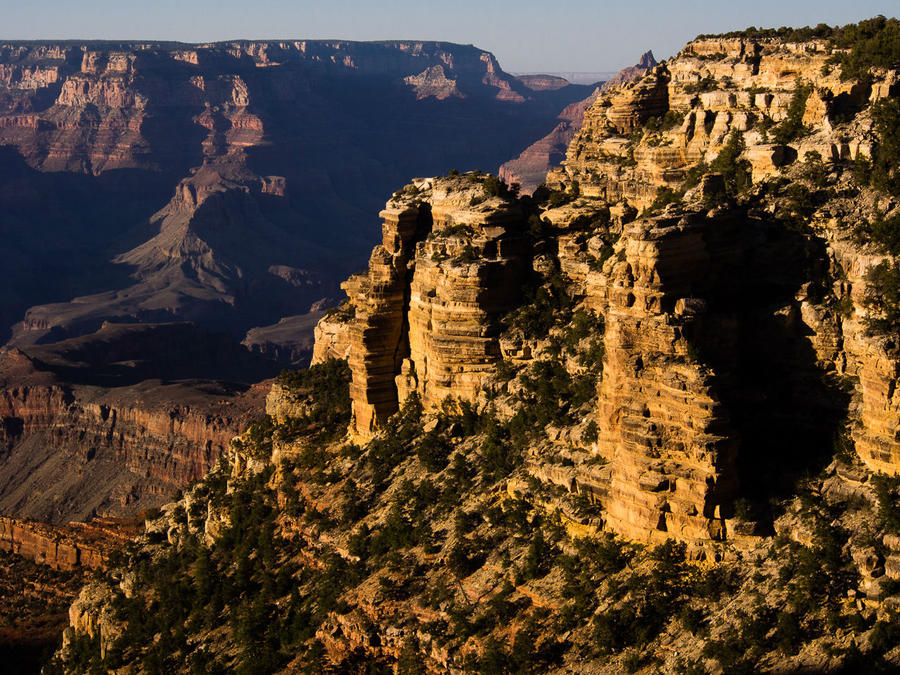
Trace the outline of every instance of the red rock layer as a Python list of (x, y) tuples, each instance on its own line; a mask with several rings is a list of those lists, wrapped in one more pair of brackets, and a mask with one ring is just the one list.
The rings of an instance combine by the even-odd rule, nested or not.
[[(0, 507), (5, 511), (56, 523), (88, 518), (97, 513), (119, 516), (159, 504), (181, 488), (202, 477), (227, 448), (230, 440), (261, 412), (264, 387), (257, 387), (240, 399), (200, 396), (188, 387), (152, 384), (106, 392), (97, 388), (42, 385), (0, 389), (0, 443), (4, 449), (0, 487)], [(165, 403), (169, 397), (195, 401), (178, 404)]]
[(0, 550), (8, 551), (59, 570), (71, 570), (81, 567), (101, 570), (105, 564), (106, 552), (103, 544), (80, 541), (67, 531), (42, 524), (0, 516)]

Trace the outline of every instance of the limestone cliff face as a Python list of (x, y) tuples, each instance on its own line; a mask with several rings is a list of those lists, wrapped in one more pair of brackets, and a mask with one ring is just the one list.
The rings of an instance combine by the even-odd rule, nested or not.
[[(786, 44), (774, 41), (738, 39), (700, 39), (689, 44), (676, 57), (653, 68), (645, 78), (602, 94), (585, 113), (583, 127), (571, 143), (563, 166), (549, 174), (548, 182), (567, 186), (576, 181), (585, 195), (613, 201), (625, 200), (641, 210), (654, 201), (657, 188), (678, 186), (691, 166), (714, 159), (733, 131), (743, 133), (747, 159), (752, 163), (754, 182), (774, 174), (796, 157), (815, 150), (825, 159), (855, 158), (860, 151), (867, 156), (873, 138), (865, 128), (851, 137), (834, 131), (834, 116), (868, 99), (886, 95), (895, 79), (894, 73), (881, 74), (872, 87), (840, 79), (840, 71), (826, 66), (829, 55), (825, 43)], [(807, 101), (803, 122), (813, 127), (815, 131), (792, 148), (771, 143), (766, 127), (785, 118), (798, 80), (810, 84), (814, 92)], [(632, 138), (631, 133), (651, 118), (657, 118), (661, 126)]]
[[(856, 388), (857, 424), (853, 430), (855, 448), (867, 465), (874, 470), (892, 474), (900, 474), (900, 396), (896, 393), (900, 381), (900, 357), (896, 354), (895, 336), (874, 337), (866, 331), (864, 302), (867, 289), (866, 276), (870, 269), (883, 260), (884, 256), (861, 251), (850, 242), (834, 238), (830, 243), (829, 251), (846, 278), (844, 293), (853, 302), (853, 312), (842, 319), (835, 331), (840, 348), (832, 355), (839, 370), (859, 380)], [(816, 333), (827, 332), (820, 329)]]
[(433, 221), (431, 235), (417, 245), (410, 291), (408, 321), (409, 357), (403, 360), (397, 382), (400, 402), (416, 391), (426, 407), (436, 406), (448, 397), (472, 400), (477, 397), (499, 358), (499, 318), (519, 301), (526, 253), (521, 234), (523, 217), (521, 211), (502, 203), (479, 209), (466, 208), (465, 199), (470, 198), (471, 190), (458, 192), (455, 185), (432, 185), (431, 214)]
[(349, 334), (348, 358), (352, 372), (353, 432), (365, 439), (413, 392), (430, 408), (449, 398), (474, 399), (492, 376), (494, 364), (499, 360), (499, 318), (518, 302), (525, 271), (526, 253), (521, 233), (525, 218), (513, 199), (487, 194), (482, 177), (469, 173), (454, 178), (418, 180), (402, 193), (397, 193), (380, 215), (384, 219), (382, 243), (373, 250), (367, 273), (352, 278), (344, 284), (353, 314), (346, 322), (346, 329), (337, 328), (333, 319), (321, 322), (317, 332), (326, 342), (317, 342), (317, 351), (326, 351), (332, 335)]
[[(841, 197), (846, 182), (838, 183), (828, 204), (806, 217), (817, 236), (776, 235), (776, 200), (771, 201), (767, 212), (745, 213), (731, 205), (710, 213), (687, 213), (675, 206), (669, 215), (628, 222), (655, 200), (660, 188), (677, 188), (689, 169), (715, 158), (733, 132), (741, 133), (754, 184), (779, 176), (795, 181), (797, 162), (811, 152), (835, 160), (869, 156), (874, 140), (871, 123), (863, 113), (839, 126), (837, 114), (893, 92), (894, 73), (876, 74), (872, 87), (842, 79), (828, 66), (824, 45), (740, 40), (697, 40), (640, 81), (603, 94), (586, 113), (584, 127), (570, 145), (567, 161), (547, 179), (587, 197), (562, 210), (569, 219), (605, 204), (622, 229), (616, 256), (599, 270), (590, 270), (591, 245), (560, 238), (559, 258), (577, 293), (606, 318), (604, 377), (598, 393), (598, 452), (609, 461), (609, 482), (600, 491), (606, 525), (633, 538), (673, 536), (690, 541), (735, 538), (753, 529), (732, 519), (734, 498), (750, 489), (755, 464), (777, 471), (778, 461), (762, 448), (775, 442), (785, 467), (803, 453), (803, 428), (821, 449), (830, 447), (828, 434), (816, 434), (816, 424), (833, 427), (849, 404), (855, 450), (873, 471), (900, 472), (900, 412), (895, 394), (899, 364), (892, 339), (872, 337), (865, 328), (866, 272), (884, 258), (862, 248), (849, 237), (845, 225), (874, 219), (869, 202)], [(786, 145), (768, 143), (765, 125), (785, 119), (798, 81), (813, 87), (801, 119), (809, 131)], [(853, 380), (852, 401), (842, 397), (835, 385), (821, 385), (830, 378)], [(781, 376), (783, 393), (763, 381)], [(825, 298), (811, 290), (824, 276)], [(792, 435), (792, 444), (772, 440), (781, 434)], [(697, 203), (700, 193), (689, 191), (685, 201)], [(773, 426), (768, 434), (758, 430), (766, 421)], [(838, 300), (851, 309), (835, 311)]]
[[(866, 329), (867, 270), (885, 258), (854, 241), (846, 225), (874, 219), (876, 211), (895, 207), (854, 184), (849, 172), (832, 176), (798, 223), (785, 220), (797, 207), (783, 187), (794, 182), (809, 192), (808, 169), (818, 158), (844, 160), (868, 156), (876, 139), (869, 116), (859, 105), (895, 93), (895, 73), (875, 73), (873, 85), (844, 80), (830, 67), (824, 43), (793, 44), (770, 40), (701, 39), (639, 80), (603, 91), (588, 110), (562, 167), (547, 177), (569, 196), (544, 206), (541, 216), (552, 232), (534, 253), (533, 270), (545, 279), (557, 269), (573, 302), (602, 315), (605, 324), (603, 368), (593, 417), (598, 435), (591, 448), (604, 462), (602, 470), (533, 466), (539, 476), (568, 475), (561, 484), (585, 491), (603, 506), (603, 526), (637, 539), (677, 538), (695, 543), (742, 539), (764, 526), (735, 505), (740, 498), (765, 502), (782, 494), (789, 476), (812, 470), (848, 420), (856, 451), (873, 471), (900, 472), (898, 361), (892, 339), (871, 336)], [(428, 408), (451, 396), (475, 400), (503, 355), (521, 364), (547, 357), (546, 343), (507, 341), (500, 350), (498, 316), (517, 302), (516, 282), (524, 277), (528, 248), (518, 240), (516, 203), (465, 195), (467, 177), (416, 182), (387, 205), (383, 241), (373, 252), (368, 272), (345, 282), (352, 318), (320, 324), (320, 353), (339, 356), (346, 337), (353, 378), (353, 434), (365, 439), (414, 391)], [(735, 132), (743, 139), (734, 162), (746, 159), (751, 186), (737, 199), (724, 197), (726, 183), (708, 169)], [(812, 89), (799, 112), (806, 130), (777, 145), (769, 137), (788, 114), (800, 83)], [(673, 204), (651, 208), (663, 189), (679, 190)], [(581, 432), (555, 434), (556, 442), (579, 438)], [(699, 171), (700, 182), (683, 183), (691, 170)]]
[(334, 315), (336, 316), (326, 316), (319, 320), (314, 330), (314, 345), (311, 364), (315, 364), (324, 362), (332, 358), (347, 359), (349, 355), (349, 334), (347, 316)]
[[(734, 496), (737, 479), (735, 461), (739, 441), (716, 389), (716, 374), (697, 357), (699, 332), (708, 304), (698, 295), (711, 273), (710, 258), (717, 253), (706, 246), (710, 225), (702, 219), (681, 218), (640, 221), (629, 226), (624, 235), (624, 259), (611, 265), (605, 282), (606, 354), (603, 379), (598, 392), (599, 436), (596, 450), (611, 460), (612, 474), (606, 501), (608, 524), (616, 530), (643, 540), (655, 533), (686, 539), (723, 539), (725, 534), (722, 507), (728, 508)], [(724, 342), (735, 337), (724, 331), (716, 337)]]

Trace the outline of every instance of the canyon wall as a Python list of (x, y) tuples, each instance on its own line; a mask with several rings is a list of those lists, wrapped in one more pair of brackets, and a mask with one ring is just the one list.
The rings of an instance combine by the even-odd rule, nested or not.
[[(548, 176), (549, 184), (568, 185), (577, 182), (584, 195), (615, 202), (625, 200), (640, 210), (652, 204), (659, 187), (676, 187), (699, 161), (713, 161), (734, 130), (742, 134), (755, 182), (774, 174), (799, 154), (801, 160), (808, 152), (817, 152), (825, 159), (855, 158), (860, 152), (867, 156), (873, 140), (871, 133), (854, 125), (852, 136), (834, 131), (833, 118), (870, 98), (874, 99), (888, 90), (895, 75), (883, 75), (879, 85), (869, 87), (854, 81), (842, 81), (839, 70), (826, 65), (831, 55), (825, 41), (797, 44), (735, 38), (731, 39), (701, 39), (688, 44), (675, 58), (653, 68), (647, 76), (633, 83), (604, 93), (585, 113), (583, 127), (571, 142), (565, 162)], [(815, 131), (790, 147), (773, 142), (766, 130), (786, 118), (797, 82), (809, 83), (815, 92), (807, 100), (803, 121)], [(647, 138), (631, 139), (631, 133), (652, 117), (658, 122)]]
[[(96, 513), (120, 516), (164, 502), (180, 489), (202, 477), (254, 415), (224, 396), (216, 406), (216, 401), (171, 405), (159, 400), (169, 396), (196, 397), (188, 387), (156, 387), (152, 393), (138, 391), (108, 393), (87, 387), (21, 387), (0, 392), (0, 415), (4, 453), (0, 459), (0, 507), (3, 511), (55, 523), (88, 518)], [(147, 402), (147, 393), (156, 402)]]
[[(286, 672), (326, 661), (342, 673), (366, 662), (438, 672), (515, 666), (525, 670), (617, 673), (636, 670), (727, 672), (876, 670), (900, 659), (892, 639), (898, 603), (897, 483), (875, 473), (900, 474), (897, 318), (879, 309), (873, 266), (895, 261), (873, 224), (900, 223), (898, 201), (864, 176), (867, 158), (879, 159), (878, 99), (899, 96), (897, 73), (877, 69), (865, 83), (842, 79), (823, 40), (797, 44), (777, 38), (701, 38), (639, 80), (599, 94), (549, 189), (525, 198), (480, 171), (414, 180), (392, 196), (382, 213), (382, 235), (366, 270), (343, 283), (349, 299), (318, 322), (315, 361), (347, 357), (352, 381), (344, 393), (341, 364), (278, 380), (266, 400), (271, 422), (247, 429), (221, 466), (151, 521), (132, 563), (86, 586), (72, 608), (59, 659), (73, 672), (88, 652), (126, 668), (155, 659), (166, 664), (258, 662), (261, 643)], [(211, 624), (174, 648), (142, 611), (190, 570), (203, 578), (228, 578), (235, 591), (226, 607), (198, 581), (182, 601), (158, 604), (171, 626), (188, 612), (208, 612)], [(445, 71), (432, 68), (410, 80), (421, 92), (453, 98)], [(259, 594), (255, 575), (278, 579), (288, 570), (294, 583)], [(258, 636), (234, 626), (233, 616), (260, 616)], [(322, 425), (323, 418), (349, 425), (348, 437)], [(177, 552), (201, 546), (188, 561)]]
[[(599, 93), (569, 147), (566, 160), (547, 177), (556, 194), (538, 208), (542, 231), (517, 240), (513, 203), (478, 202), (505, 223), (495, 250), (484, 213), (474, 218), (465, 207), (464, 187), (447, 179), (418, 179), (385, 209), (384, 243), (374, 250), (368, 273), (347, 281), (349, 319), (320, 325), (321, 352), (340, 357), (345, 334), (353, 376), (354, 434), (367, 439), (408, 394), (416, 391), (429, 409), (451, 396), (478, 402), (479, 392), (494, 385), (501, 352), (521, 366), (549, 357), (548, 343), (539, 338), (524, 345), (494, 319), (517, 304), (515, 287), (536, 273), (547, 288), (558, 272), (574, 306), (594, 311), (604, 322), (602, 374), (592, 415), (598, 438), (589, 445), (599, 464), (560, 470), (532, 460), (540, 477), (559, 474), (572, 490), (579, 485), (603, 507), (602, 525), (637, 540), (677, 538), (694, 543), (742, 539), (768, 527), (745, 507), (789, 495), (798, 476), (819, 470), (845, 433), (869, 470), (900, 474), (900, 405), (895, 337), (869, 331), (868, 271), (887, 257), (853, 235), (897, 204), (855, 183), (849, 172), (836, 172), (815, 184), (812, 173), (822, 160), (845, 162), (870, 156), (878, 140), (865, 104), (898, 94), (897, 73), (877, 71), (869, 84), (841, 78), (823, 40), (795, 45), (781, 40), (699, 39), (640, 78)], [(457, 190), (458, 200), (446, 208), (442, 190)], [(733, 153), (726, 164), (710, 169), (722, 152)], [(745, 185), (733, 187), (734, 172), (746, 172)], [(553, 436), (577, 439), (583, 430)], [(785, 132), (781, 124), (795, 124), (799, 131)], [(583, 368), (567, 362), (572, 375)]]
[(8, 551), (32, 560), (37, 563), (47, 565), (57, 570), (71, 570), (82, 567), (96, 569), (105, 567), (106, 548), (102, 543), (81, 541), (70, 532), (37, 523), (0, 516), (0, 550)]
[[(604, 501), (608, 526), (631, 537), (675, 536), (689, 540), (733, 538), (754, 529), (733, 520), (735, 498), (776, 493), (774, 476), (814, 467), (813, 455), (826, 456), (848, 410), (856, 451), (872, 470), (896, 473), (900, 411), (893, 393), (898, 359), (890, 340), (871, 335), (866, 327), (867, 271), (884, 257), (858, 248), (846, 225), (875, 219), (871, 197), (847, 201), (844, 183), (836, 185), (827, 206), (804, 215), (814, 235), (796, 236), (776, 223), (788, 201), (769, 196), (769, 211), (743, 212), (732, 204), (705, 214), (673, 205), (669, 218), (645, 218), (624, 227), (615, 257), (599, 272), (587, 272), (585, 300), (604, 314), (607, 324), (604, 378), (599, 390), (597, 451), (611, 462), (611, 480)], [(796, 181), (799, 158), (849, 159), (870, 154), (874, 139), (870, 123), (861, 115), (838, 130), (834, 115), (859, 101), (884, 95), (896, 77), (889, 72), (869, 90), (824, 66), (828, 56), (822, 44), (800, 45), (738, 40), (697, 41), (643, 79), (596, 100), (562, 167), (551, 173), (561, 188), (612, 204), (650, 211), (663, 189), (676, 189), (692, 167), (714, 160), (734, 131), (742, 136), (741, 159), (746, 159), (754, 183), (786, 174)], [(809, 130), (793, 142), (780, 146), (767, 141), (764, 120), (784, 120), (799, 81), (812, 85), (802, 120)], [(688, 192), (683, 204), (709, 200), (710, 183)], [(743, 235), (734, 237), (735, 216)], [(853, 381), (852, 396), (840, 393)], [(840, 301), (851, 311), (835, 309)]]
[[(0, 354), (0, 508), (4, 513), (59, 524), (100, 515), (124, 516), (160, 504), (178, 490), (203, 476), (227, 447), (231, 439), (263, 411), (266, 384), (251, 387), (239, 383), (244, 375), (255, 372), (255, 357), (224, 339), (199, 335), (196, 328), (184, 325), (148, 327), (118, 325), (106, 327), (95, 335), (22, 350), (12, 349)], [(218, 371), (225, 382), (202, 378), (211, 371)]]

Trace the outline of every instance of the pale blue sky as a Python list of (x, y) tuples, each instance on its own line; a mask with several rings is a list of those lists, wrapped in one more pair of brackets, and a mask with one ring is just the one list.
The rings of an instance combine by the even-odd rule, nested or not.
[(495, 53), (507, 71), (605, 71), (632, 64), (643, 51), (652, 48), (659, 59), (670, 56), (697, 34), (745, 28), (750, 25), (769, 27), (848, 23), (879, 14), (888, 16), (900, 14), (899, 0), (739, 0), (634, 0), (630, 2), (563, 0), (544, 2), (533, 0), (382, 0), (376, 3), (359, 0), (89, 0), (0, 0), (0, 39), (165, 39), (191, 42), (243, 38), (427, 39), (471, 43)]

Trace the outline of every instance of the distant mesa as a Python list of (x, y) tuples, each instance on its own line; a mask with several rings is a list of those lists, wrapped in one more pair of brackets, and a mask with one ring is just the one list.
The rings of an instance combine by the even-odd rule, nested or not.
[[(535, 130), (550, 126), (561, 108), (589, 94), (589, 89), (561, 82), (533, 89), (502, 70), (494, 55), (473, 46), (424, 41), (355, 42), (326, 40), (236, 41), (200, 44), (156, 42), (0, 42), (0, 208), (4, 240), (17, 242), (0, 250), (0, 340), (23, 345), (60, 340), (94, 332), (106, 321), (147, 323), (190, 321), (242, 337), (250, 330), (304, 314), (314, 302), (339, 295), (339, 281), (363, 266), (377, 227), (370, 216), (394, 186), (411, 174), (444, 173), (451, 168), (498, 167), (514, 148), (533, 142)], [(296, 345), (273, 345), (265, 353), (297, 354)]]
[(555, 75), (543, 74), (528, 74), (516, 76), (516, 79), (530, 89), (536, 91), (557, 90), (567, 86), (571, 83), (566, 78)]

